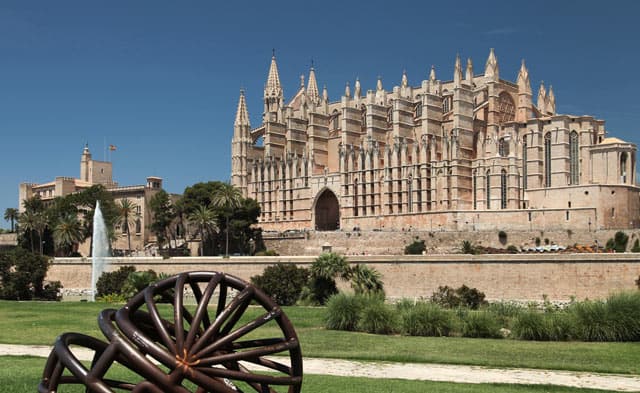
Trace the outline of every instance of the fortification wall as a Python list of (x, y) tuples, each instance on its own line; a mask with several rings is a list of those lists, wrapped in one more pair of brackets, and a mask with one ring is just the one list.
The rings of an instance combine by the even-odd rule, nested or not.
[[(618, 254), (556, 254), (478, 255), (376, 256), (349, 256), (350, 263), (365, 263), (381, 273), (387, 295), (390, 299), (407, 298), (428, 298), (439, 286), (446, 285), (457, 287), (463, 284), (483, 290), (489, 300), (541, 301), (544, 294), (553, 301), (566, 301), (572, 299), (603, 298), (613, 292), (636, 289), (635, 281), (640, 275), (640, 255), (631, 253)], [(293, 257), (234, 257), (223, 259), (219, 257), (161, 258), (110, 258), (111, 270), (127, 265), (134, 265), (139, 270), (151, 269), (169, 274), (195, 270), (222, 271), (248, 280), (253, 276), (261, 273), (266, 266), (278, 263), (294, 263), (308, 268), (314, 257)], [(57, 258), (49, 269), (47, 280), (60, 280), (66, 291), (76, 291), (87, 290), (90, 285), (91, 271), (90, 261), (82, 258)]]
[[(268, 249), (272, 249), (281, 255), (303, 255), (318, 256), (322, 251), (323, 246), (331, 246), (332, 251), (347, 255), (403, 255), (404, 247), (417, 239), (425, 240), (428, 254), (445, 254), (459, 252), (462, 241), (467, 240), (473, 244), (486, 247), (505, 248), (509, 245), (514, 245), (518, 247), (535, 247), (535, 238), (540, 238), (542, 245), (547, 238), (550, 243), (566, 246), (577, 244), (584, 245), (593, 245), (597, 242), (600, 246), (604, 246), (609, 238), (613, 238), (616, 231), (612, 230), (591, 231), (587, 230), (579, 231), (568, 230), (554, 231), (507, 231), (507, 238), (504, 244), (500, 243), (498, 231), (455, 232), (443, 231), (420, 231), (408, 230), (402, 231), (359, 231), (349, 230), (325, 232), (302, 232), (279, 238), (265, 238), (265, 243)], [(628, 230), (624, 232), (629, 236), (628, 248), (632, 247), (634, 240), (640, 238), (640, 230), (632, 231)]]

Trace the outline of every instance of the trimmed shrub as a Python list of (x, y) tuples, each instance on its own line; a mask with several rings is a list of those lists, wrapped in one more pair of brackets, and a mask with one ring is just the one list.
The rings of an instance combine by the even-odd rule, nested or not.
[(303, 288), (307, 284), (309, 277), (309, 273), (308, 269), (300, 268), (292, 264), (277, 264), (266, 268), (261, 275), (251, 277), (251, 283), (260, 288), (280, 305), (285, 306), (294, 305), (299, 298)]
[(332, 330), (356, 331), (360, 317), (360, 313), (364, 307), (364, 302), (362, 297), (351, 294), (338, 293), (330, 297), (327, 302), (327, 308), (325, 318), (325, 328)]
[(35, 299), (58, 300), (57, 291), (63, 286), (55, 287), (55, 295), (51, 293), (54, 287), (45, 288), (44, 281), (49, 265), (49, 259), (44, 256), (30, 252), (19, 247), (12, 250), (0, 253), (0, 298), (10, 300), (31, 300)]
[(405, 255), (422, 255), (426, 250), (426, 248), (425, 241), (423, 240), (416, 239), (410, 244), (405, 247), (404, 252)]
[(512, 254), (519, 253), (519, 249), (514, 245), (510, 245), (507, 247), (507, 251)]
[(386, 305), (380, 298), (369, 298), (361, 312), (361, 316), (358, 325), (358, 329), (367, 333), (380, 334), (390, 334), (396, 332), (398, 324), (396, 311), (390, 306)]
[(96, 283), (96, 297), (101, 297), (112, 294), (122, 294), (122, 289), (129, 274), (135, 272), (136, 268), (133, 266), (121, 266), (118, 270), (111, 272), (104, 272), (98, 279)]
[(466, 313), (462, 320), (462, 337), (481, 338), (502, 338), (501, 327), (495, 315), (485, 311), (474, 311)]
[(456, 290), (456, 294), (460, 297), (460, 304), (474, 310), (478, 309), (480, 305), (486, 303), (485, 298), (485, 293), (481, 292), (475, 288), (470, 288), (465, 285), (463, 285)]
[(448, 286), (440, 286), (437, 291), (432, 294), (431, 301), (443, 307), (450, 308), (455, 308), (461, 306), (467, 307), (473, 309), (478, 309), (480, 305), (485, 304), (485, 294), (474, 288), (470, 288), (463, 284), (462, 286), (455, 290)]
[(123, 285), (121, 290), (121, 294), (127, 299), (132, 297), (144, 289), (152, 283), (158, 280), (158, 276), (156, 272), (150, 269), (150, 270), (137, 272), (131, 272), (127, 277)]
[(413, 307), (404, 311), (401, 320), (403, 332), (411, 336), (448, 336), (453, 327), (453, 322), (451, 314), (436, 304), (420, 302)]
[(439, 286), (437, 291), (433, 293), (431, 297), (431, 301), (443, 307), (452, 308), (458, 307), (460, 304), (460, 299), (455, 290), (448, 286)]

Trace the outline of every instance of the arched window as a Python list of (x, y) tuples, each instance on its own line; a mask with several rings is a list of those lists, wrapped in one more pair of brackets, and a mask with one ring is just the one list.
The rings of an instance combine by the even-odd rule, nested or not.
[(527, 190), (527, 140), (526, 135), (523, 136), (522, 151), (522, 163), (523, 185), (523, 189)]
[(570, 175), (570, 184), (575, 185), (579, 184), (579, 153), (578, 134), (575, 130), (570, 133), (569, 147)]
[(136, 234), (140, 234), (142, 229), (141, 220), (139, 219), (137, 219), (135, 223), (135, 232)]
[(491, 202), (490, 204), (491, 199), (490, 190), (491, 190), (490, 181), (490, 170), (487, 170), (486, 173), (486, 180), (485, 178), (486, 188), (485, 192), (486, 196), (486, 209), (490, 209), (491, 207)]
[(340, 115), (338, 111), (336, 110), (334, 110), (332, 116), (331, 123), (332, 121), (332, 129), (335, 130), (339, 130), (340, 128)]
[(422, 102), (418, 102), (415, 106), (415, 118), (421, 118), (422, 114)]
[(501, 172), (501, 208), (506, 210), (507, 206), (507, 174), (506, 170), (503, 169)]
[(545, 187), (551, 187), (551, 133), (547, 132), (544, 137), (544, 170), (545, 176), (544, 181)]
[(443, 100), (442, 112), (445, 113), (449, 112), (450, 110), (450, 104), (449, 97), (444, 97)]
[(624, 152), (621, 154), (620, 163), (620, 179), (621, 183), (626, 184), (627, 180), (627, 154), (628, 153)]
[(361, 111), (361, 130), (366, 133), (367, 123), (366, 106), (363, 104), (362, 104), (360, 109)]
[(509, 143), (508, 138), (502, 137), (504, 138), (500, 138), (498, 148), (498, 152), (501, 157), (507, 157), (509, 154)]

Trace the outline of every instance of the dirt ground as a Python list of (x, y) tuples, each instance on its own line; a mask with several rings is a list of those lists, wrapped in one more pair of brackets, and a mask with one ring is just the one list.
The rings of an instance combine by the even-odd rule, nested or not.
[[(597, 389), (625, 392), (635, 392), (640, 391), (640, 376), (634, 376), (548, 370), (522, 369), (502, 369), (471, 366), (433, 364), (417, 364), (349, 361), (332, 359), (304, 358), (304, 374), (311, 374), (346, 376), (354, 376), (370, 378), (388, 378), (466, 383), (544, 384)], [(47, 357), (52, 347), (45, 346), (7, 345), (3, 343), (0, 347), (0, 356), (18, 356), (25, 355)], [(92, 356), (91, 351), (84, 349), (78, 348), (73, 350), (74, 354), (81, 360), (90, 360)]]

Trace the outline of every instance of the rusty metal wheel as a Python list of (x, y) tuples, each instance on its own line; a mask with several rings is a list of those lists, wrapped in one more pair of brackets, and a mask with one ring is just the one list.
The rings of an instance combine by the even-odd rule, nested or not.
[[(132, 298), (124, 307), (118, 310), (105, 310), (100, 314), (99, 324), (109, 343), (75, 333), (64, 334), (57, 341), (46, 365), (38, 392), (56, 393), (60, 384), (84, 384), (87, 388), (86, 392), (111, 393), (121, 391), (156, 393), (166, 392), (185, 393), (250, 393), (300, 393), (302, 381), (302, 358), (298, 339), (291, 323), (278, 305), (257, 288), (236, 277), (216, 272), (191, 272), (179, 274), (151, 285)], [(91, 348), (95, 354), (90, 369), (83, 366), (69, 349), (70, 344)], [(116, 362), (134, 372), (132, 382), (104, 378)]]
[[(167, 387), (193, 384), (199, 387), (197, 392), (277, 392), (274, 387), (283, 385), (288, 393), (296, 393), (300, 391), (302, 379), (302, 360), (299, 342), (292, 325), (280, 307), (259, 289), (234, 276), (215, 272), (188, 272), (166, 279), (150, 286), (137, 295), (115, 314), (115, 321), (118, 328), (142, 352), (166, 367), (168, 378), (153, 382)], [(189, 307), (188, 295), (193, 295), (194, 306)]]

